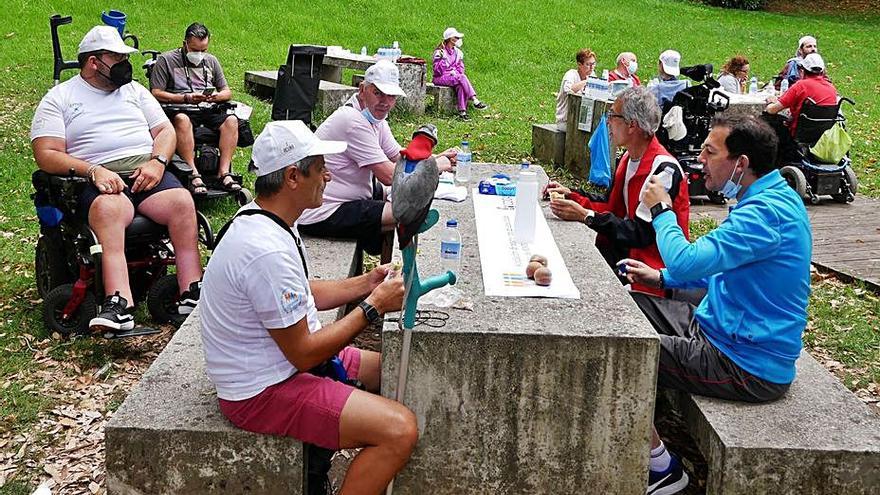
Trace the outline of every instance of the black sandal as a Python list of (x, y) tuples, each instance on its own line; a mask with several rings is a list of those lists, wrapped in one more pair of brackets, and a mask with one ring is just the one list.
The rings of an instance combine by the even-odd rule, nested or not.
[[(241, 185), (236, 182), (234, 178), (232, 172), (226, 173), (220, 176), (222, 186), (225, 191), (230, 192), (237, 192), (242, 189)], [(229, 180), (227, 181), (227, 177)]]
[(189, 184), (188, 188), (193, 196), (198, 197), (202, 197), (206, 196), (208, 192), (206, 186), (202, 180), (202, 176), (196, 172), (192, 174), (188, 175)]

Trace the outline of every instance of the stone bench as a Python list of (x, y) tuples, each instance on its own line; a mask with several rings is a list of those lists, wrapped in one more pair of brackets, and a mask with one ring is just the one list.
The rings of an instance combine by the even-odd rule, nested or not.
[[(107, 488), (109, 493), (128, 494), (158, 494), (181, 493), (216, 494), (241, 493), (300, 493), (302, 485), (302, 444), (292, 438), (255, 434), (235, 428), (220, 412), (215, 389), (206, 374), (200, 332), (200, 318), (198, 307), (181, 327), (113, 416), (105, 430)], [(360, 271), (360, 256), (355, 242), (307, 238), (303, 239), (310, 256), (310, 272), (314, 278), (342, 278)], [(336, 320), (337, 310), (319, 312), (321, 322), (329, 323)]]
[[(357, 87), (321, 80), (319, 84), (318, 96), (316, 106), (324, 115), (328, 115), (344, 104), (357, 91)], [(244, 84), (247, 92), (257, 97), (272, 101), (277, 83), (277, 71), (246, 71)]]
[(457, 101), (456, 93), (454, 88), (446, 86), (439, 86), (432, 83), (427, 83), (426, 88), (426, 93), (432, 100), (431, 106), (434, 112), (439, 114), (452, 115), (458, 114)]
[(540, 163), (547, 164), (552, 164), (558, 166), (564, 166), (566, 131), (560, 130), (554, 122), (549, 124), (532, 124), (532, 155), (534, 159)]
[(667, 393), (674, 408), (682, 413), (708, 464), (707, 495), (730, 495), (763, 493), (784, 494), (880, 494), (880, 417), (872, 412), (807, 352), (803, 352), (797, 363), (797, 377), (786, 395), (780, 400), (765, 404), (738, 403), (675, 392)]

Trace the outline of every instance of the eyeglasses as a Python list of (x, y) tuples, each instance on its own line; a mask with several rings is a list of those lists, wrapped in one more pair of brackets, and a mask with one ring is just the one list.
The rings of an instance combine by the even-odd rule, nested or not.
[(595, 62), (585, 62), (583, 65), (590, 67), (594, 67), (598, 64)]
[(608, 111), (606, 114), (606, 118), (609, 120), (616, 117), (619, 118), (626, 120), (625, 116), (622, 114), (616, 113), (612, 111)]

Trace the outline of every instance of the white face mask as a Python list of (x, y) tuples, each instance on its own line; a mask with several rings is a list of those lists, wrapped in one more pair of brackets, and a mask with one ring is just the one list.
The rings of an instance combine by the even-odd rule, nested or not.
[(464, 41), (460, 38), (454, 42), (454, 45), (459, 48), (462, 46), (463, 42)]
[[(721, 194), (726, 198), (731, 199), (735, 198), (741, 189), (741, 181), (743, 177), (743, 173), (741, 173), (739, 177), (735, 183), (732, 179), (736, 171), (736, 165), (731, 173), (730, 177), (725, 183), (722, 188), (719, 192)], [(739, 164), (739, 161), (736, 162)]]
[(638, 67), (638, 63), (635, 61), (630, 61), (627, 67), (627, 69), (630, 75), (634, 75), (637, 71)]
[(197, 66), (201, 64), (205, 57), (206, 52), (196, 51), (188, 51), (186, 54), (187, 60), (192, 64)]

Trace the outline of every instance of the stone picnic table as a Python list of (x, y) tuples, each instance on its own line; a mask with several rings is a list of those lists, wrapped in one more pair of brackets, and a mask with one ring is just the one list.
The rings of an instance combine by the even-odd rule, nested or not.
[[(650, 429), (654, 407), (659, 340), (655, 332), (594, 247), (594, 233), (581, 223), (560, 221), (551, 215), (546, 201), (542, 209), (558, 247), (581, 294), (581, 299), (489, 297), (484, 294), (471, 191), (464, 202), (433, 201), (442, 221), (419, 237), (418, 267), (422, 278), (439, 273), (440, 226), (449, 218), (458, 218), (463, 243), (462, 269), (456, 286), (465, 293), (473, 309), (438, 308), (420, 303), (420, 309), (444, 310), (449, 316), (443, 327), (415, 326), (404, 403), (417, 414), (420, 438), (411, 460), (395, 481), (394, 494), (424, 493), (427, 486), (432, 494), (492, 493), (579, 493), (589, 486), (591, 493), (644, 494), (646, 484)], [(385, 321), (382, 339), (382, 395), (395, 397), (402, 338), (397, 322)], [(474, 164), (472, 185), (495, 172), (511, 171), (511, 165)]]
[[(400, 85), (407, 96), (398, 99), (396, 106), (408, 112), (420, 115), (424, 114), (425, 108), (426, 84), (426, 64), (421, 64), (396, 62), (400, 75)], [(343, 51), (334, 51), (323, 56), (321, 80), (338, 83), (342, 83), (343, 69), (352, 69), (360, 71), (365, 71), (379, 60), (374, 56), (356, 54)]]

